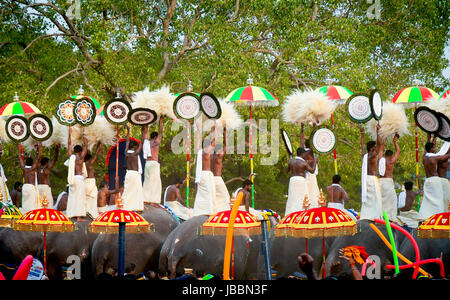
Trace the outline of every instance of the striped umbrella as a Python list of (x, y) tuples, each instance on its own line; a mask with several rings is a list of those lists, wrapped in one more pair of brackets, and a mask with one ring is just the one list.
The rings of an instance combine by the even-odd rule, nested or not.
[(440, 98), (449, 97), (450, 95), (450, 88), (448, 88), (448, 89), (444, 91), (440, 97)]
[(30, 114), (41, 113), (41, 112), (34, 104), (27, 102), (19, 101), (19, 97), (16, 92), (14, 97), (14, 101), (10, 103), (3, 105), (0, 109), (0, 116), (25, 115)]
[[(277, 98), (267, 90), (263, 88), (255, 86), (252, 86), (253, 80), (250, 74), (247, 80), (248, 86), (235, 89), (225, 98), (225, 102), (229, 102), (236, 105), (245, 105), (250, 106), (249, 110), (250, 128), (249, 126), (250, 144), (251, 176), (252, 183), (254, 183), (253, 162), (253, 145), (252, 122), (252, 106), (278, 106), (279, 103)], [(254, 209), (254, 185), (252, 185), (252, 206)]]

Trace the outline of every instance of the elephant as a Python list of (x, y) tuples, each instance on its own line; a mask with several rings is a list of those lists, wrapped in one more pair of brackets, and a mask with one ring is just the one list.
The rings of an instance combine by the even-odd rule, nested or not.
[[(162, 247), (159, 263), (159, 270), (163, 273), (168, 272), (173, 279), (175, 277), (177, 268), (191, 268), (197, 271), (221, 275), (223, 270), (225, 242), (225, 235), (206, 235), (202, 234), (202, 225), (209, 217), (205, 215), (201, 215), (192, 218), (185, 221), (168, 236)], [(233, 278), (243, 280), (257, 278), (258, 267), (257, 266), (261, 243), (261, 235), (234, 235), (234, 271)], [(275, 218), (271, 217), (271, 222)]]
[(11, 228), (0, 228), (0, 270), (7, 279), (11, 279), (14, 274), (15, 270), (21, 263), (26, 256), (29, 255), (36, 257), (40, 246), (43, 242), (43, 234), (39, 232), (34, 232), (16, 231)]
[[(175, 229), (180, 223), (173, 215), (159, 205), (145, 204), (145, 208), (141, 216), (154, 225), (154, 231), (147, 233), (141, 233), (137, 234), (131, 233), (127, 233), (125, 239), (125, 268), (133, 263), (136, 267), (135, 270), (136, 274), (152, 270), (157, 270), (161, 247), (171, 231)], [(99, 234), (92, 247), (92, 261), (93, 273), (95, 277), (112, 269), (117, 269), (118, 257), (118, 234)]]

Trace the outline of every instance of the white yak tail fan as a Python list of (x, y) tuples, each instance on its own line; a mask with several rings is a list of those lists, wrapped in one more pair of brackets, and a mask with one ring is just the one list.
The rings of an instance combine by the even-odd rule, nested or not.
[(89, 126), (85, 128), (85, 134), (88, 141), (88, 150), (92, 152), (94, 150), (94, 146), (99, 142), (102, 144), (109, 146), (113, 144), (115, 137), (115, 133), (114, 126), (108, 122), (106, 118), (102, 116), (96, 116), (94, 123)]
[[(397, 133), (401, 137), (405, 135), (410, 135), (409, 128), (409, 124), (408, 119), (405, 112), (404, 106), (386, 101), (383, 105), (383, 114), (381, 120), (379, 121), (380, 127), (379, 134), (382, 141), (386, 141), (392, 139)], [(377, 124), (377, 120), (372, 119), (367, 123), (366, 128), (367, 132), (371, 135), (373, 139), (377, 138), (376, 128)]]
[(450, 96), (445, 96), (447, 97), (439, 98), (441, 99), (431, 98), (426, 104), (426, 106), (435, 111), (442, 113), (449, 118), (450, 118)]
[(174, 94), (170, 90), (169, 86), (163, 85), (162, 87), (154, 91), (149, 91), (148, 87), (141, 91), (135, 93), (132, 97), (133, 100), (132, 105), (133, 108), (145, 108), (154, 110), (158, 116), (163, 115), (167, 116), (173, 120), (177, 119), (173, 111), (173, 105), (175, 98)]

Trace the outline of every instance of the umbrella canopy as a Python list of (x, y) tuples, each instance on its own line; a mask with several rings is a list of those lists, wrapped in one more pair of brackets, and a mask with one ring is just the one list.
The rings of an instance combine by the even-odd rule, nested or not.
[(344, 100), (350, 97), (353, 93), (348, 89), (344, 87), (335, 85), (329, 85), (318, 88), (317, 90), (328, 97), (331, 100)]
[(16, 206), (2, 202), (0, 202), (0, 227), (13, 227), (13, 225), (14, 221), (21, 218), (22, 217), (22, 213), (20, 211)]
[(49, 232), (69, 232), (73, 231), (73, 223), (62, 212), (52, 209), (44, 208), (32, 210), (23, 215), (23, 216), (14, 223), (14, 229), (20, 231), (26, 231)]
[(392, 100), (393, 103), (405, 103), (425, 102), (429, 100), (431, 98), (439, 98), (439, 96), (436, 92), (429, 88), (423, 87), (415, 86), (413, 87), (408, 87), (401, 90), (395, 94)]
[(137, 213), (133, 211), (124, 210), (119, 208), (120, 209), (105, 212), (98, 216), (90, 225), (90, 231), (94, 233), (119, 233), (119, 223), (126, 223), (126, 233), (137, 233), (150, 232), (151, 224), (148, 222), (141, 216)]
[(450, 88), (449, 88), (443, 92), (440, 97), (440, 98), (449, 97), (450, 95)]
[[(255, 216), (248, 212), (239, 210), (237, 213), (234, 225), (234, 235), (252, 235), (261, 234), (261, 230), (260, 223)], [(210, 216), (208, 220), (202, 225), (202, 235), (226, 235), (231, 214), (231, 210), (227, 210), (225, 211), (221, 211), (214, 215)]]
[(265, 89), (257, 86), (247, 85), (249, 86), (238, 88), (234, 90), (225, 98), (225, 102), (230, 102), (234, 104), (245, 105), (258, 105), (277, 106), (279, 103), (277, 98), (271, 93)]
[(41, 113), (41, 111), (34, 105), (32, 103), (20, 101), (16, 101), (3, 105), (0, 109), (0, 116), (1, 116), (24, 115), (29, 114)]
[(426, 220), (418, 227), (417, 231), (418, 237), (423, 238), (434, 238), (438, 239), (443, 238), (450, 238), (450, 212), (439, 213), (434, 215), (430, 217)]
[(89, 98), (94, 104), (96, 108), (97, 112), (96, 116), (97, 115), (104, 115), (103, 112), (104, 105), (101, 105), (97, 100), (92, 97), (84, 95), (75, 95), (70, 97), (72, 98), (70, 99), (78, 100), (84, 98)]
[(298, 212), (294, 212), (287, 215), (276, 225), (275, 230), (275, 236), (279, 237), (280, 236), (286, 236), (291, 235), (291, 229), (293, 228), (293, 224), (299, 222), (306, 211), (296, 211)]

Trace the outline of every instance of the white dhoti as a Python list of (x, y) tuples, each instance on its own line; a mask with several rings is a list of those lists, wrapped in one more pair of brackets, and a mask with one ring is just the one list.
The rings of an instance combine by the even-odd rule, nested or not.
[(124, 189), (122, 197), (123, 203), (123, 207), (125, 210), (138, 211), (144, 211), (144, 194), (142, 186), (141, 175), (138, 171), (132, 170), (127, 170), (124, 183)]
[(318, 186), (316, 174), (314, 174), (308, 173), (307, 177), (306, 178), (306, 182), (308, 189), (308, 196), (310, 203), (309, 209), (319, 207), (319, 203), (320, 191)]
[(376, 176), (368, 175), (366, 181), (366, 187), (365, 198), (362, 199), (362, 203), (360, 215), (360, 220), (367, 219), (372, 220), (376, 218), (383, 219), (382, 207), (381, 190), (380, 182)]
[(48, 202), (48, 206), (49, 208), (53, 207), (54, 203), (50, 186), (46, 184), (39, 184), (37, 187), (42, 201), (44, 196), (45, 196)]
[(80, 175), (73, 176), (73, 182), (69, 186), (69, 193), (67, 203), (67, 218), (78, 217), (86, 217), (86, 204), (85, 185), (84, 176)]
[(167, 207), (171, 209), (176, 216), (184, 220), (187, 220), (193, 217), (193, 209), (184, 206), (180, 203), (177, 201), (166, 201), (165, 204)]
[(357, 222), (357, 220), (355, 216), (350, 212), (346, 209), (345, 208), (343, 203), (332, 202), (328, 202), (327, 206), (331, 208), (339, 209), (345, 213), (356, 222)]
[(22, 208), (20, 212), (25, 213), (32, 210), (40, 208), (41, 206), (39, 202), (38, 194), (38, 190), (36, 186), (31, 184), (23, 184), (22, 189)]
[(450, 209), (448, 208), (450, 197), (450, 184), (448, 179), (446, 178), (441, 178), (443, 190), (443, 195), (444, 195), (443, 199), (444, 203), (444, 211), (448, 211)]
[(382, 211), (386, 211), (389, 220), (393, 221), (396, 219), (397, 215), (397, 205), (398, 207), (397, 201), (398, 201), (396, 192), (395, 191), (394, 182), (392, 178), (380, 178), (379, 180), (381, 188), (382, 206)]
[(214, 209), (215, 213), (222, 211), (229, 210), (230, 210), (230, 195), (226, 186), (221, 176), (214, 176), (215, 188), (216, 192), (215, 194)]
[(2, 196), (2, 201), (0, 202), (10, 202), (11, 200), (8, 188), (7, 187), (6, 183), (3, 177), (1, 175), (0, 177), (0, 192)]
[(152, 160), (150, 161), (146, 161), (144, 174), (145, 176), (143, 185), (144, 195), (144, 203), (154, 203), (161, 204), (162, 185), (161, 181), (160, 172), (160, 164), (156, 161)]
[(98, 214), (97, 200), (98, 194), (98, 189), (96, 185), (96, 181), (95, 178), (86, 178), (85, 181), (86, 206), (86, 211), (93, 219), (97, 218)]
[(193, 213), (194, 216), (205, 215), (214, 215), (214, 200), (216, 196), (214, 177), (213, 173), (210, 171), (201, 170), (199, 181), (197, 185), (197, 191), (194, 204)]
[(441, 177), (435, 176), (426, 178), (424, 183), (423, 190), (423, 198), (418, 215), (418, 220), (421, 221), (425, 220), (431, 216), (438, 213), (444, 212), (448, 209), (444, 205), (444, 197)]
[(308, 189), (306, 179), (302, 176), (292, 176), (289, 181), (288, 198), (286, 203), (285, 216), (293, 212), (300, 211), (302, 210), (305, 195), (308, 195)]
[[(256, 217), (256, 219), (263, 219), (262, 214), (257, 210), (256, 210), (249, 206), (249, 213), (250, 213)], [(246, 205), (241, 205), (240, 207), (239, 205), (239, 210), (244, 211), (246, 211), (245, 206)]]
[(107, 211), (107, 207), (105, 206), (101, 207), (98, 207), (98, 214), (101, 214)]
[(399, 220), (410, 228), (417, 228), (418, 226), (418, 212), (415, 210), (410, 210), (408, 211), (400, 211), (397, 217)]

